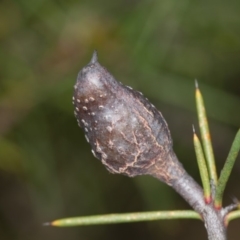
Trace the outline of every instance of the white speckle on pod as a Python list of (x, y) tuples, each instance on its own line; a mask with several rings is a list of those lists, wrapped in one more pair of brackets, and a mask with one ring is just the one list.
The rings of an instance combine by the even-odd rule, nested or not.
[(75, 101), (75, 97), (73, 95), (72, 100)]
[(124, 153), (124, 149), (121, 147), (117, 147), (117, 150), (120, 154)]
[(113, 147), (113, 143), (110, 139), (108, 143), (109, 148), (112, 148)]
[(85, 106), (82, 107), (84, 111), (87, 111), (87, 107)]
[(91, 152), (93, 153), (94, 157), (96, 157), (96, 154), (92, 148)]
[(103, 152), (102, 153), (102, 157), (103, 159), (107, 159), (107, 155)]
[(85, 128), (85, 132), (88, 132), (88, 130), (85, 126), (84, 130)]
[(104, 115), (104, 119), (108, 120), (106, 121), (111, 121), (112, 117), (110, 115), (106, 115), (105, 117)]
[(92, 112), (91, 115), (94, 116), (95, 114), (96, 113)]
[(89, 102), (88, 99), (85, 99), (85, 103), (88, 103)]
[(107, 126), (106, 128), (108, 132), (112, 132), (112, 127), (111, 126)]
[(77, 99), (77, 102), (80, 103), (81, 102), (80, 99)]
[(79, 108), (77, 107), (75, 108), (78, 113), (79, 109)]
[(101, 104), (99, 107), (99, 109), (103, 109), (104, 108)]
[(102, 151), (100, 147), (98, 146), (97, 145), (96, 150), (97, 152), (101, 153)]
[(89, 140), (86, 134), (85, 137), (88, 143), (89, 143)]
[(89, 99), (92, 103), (95, 99), (93, 97), (90, 97)]

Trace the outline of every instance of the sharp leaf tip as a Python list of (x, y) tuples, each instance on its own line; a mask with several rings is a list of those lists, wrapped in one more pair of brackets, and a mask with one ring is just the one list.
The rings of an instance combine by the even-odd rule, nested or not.
[(196, 133), (195, 129), (194, 124), (192, 124), (192, 128), (194, 135)]
[(45, 226), (51, 226), (52, 225), (51, 222), (46, 222), (41, 225)]
[(197, 79), (195, 79), (195, 88), (198, 89), (199, 87)]

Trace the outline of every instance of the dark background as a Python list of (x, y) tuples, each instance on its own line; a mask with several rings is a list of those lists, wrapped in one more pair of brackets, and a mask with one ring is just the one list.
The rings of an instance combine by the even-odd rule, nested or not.
[[(89, 62), (94, 49), (98, 50), (99, 60), (120, 81), (140, 91), (154, 103), (167, 120), (173, 137), (175, 151), (189, 173), (200, 183), (192, 140), (192, 124), (197, 124), (194, 95), (194, 79), (198, 79), (206, 104), (218, 170), (219, 173), (240, 123), (240, 0), (218, 1), (197, 0), (123, 1), (37, 0), (1, 0), (0, 5), (0, 205), (0, 240), (55, 240), (144, 239), (154, 240), (159, 239), (171, 240), (178, 239), (206, 239), (206, 234), (203, 224), (196, 220), (179, 220), (67, 228), (42, 227), (43, 222), (65, 217), (127, 212), (183, 209), (190, 208), (172, 189), (160, 182), (147, 176), (137, 177), (132, 179), (119, 175), (111, 175), (93, 156), (81, 130), (78, 126), (73, 114), (72, 98), (73, 88), (78, 71)], [(224, 205), (231, 203), (233, 197), (240, 197), (240, 158), (236, 163), (225, 194)], [(231, 221), (228, 231), (229, 240), (238, 240), (240, 220)]]

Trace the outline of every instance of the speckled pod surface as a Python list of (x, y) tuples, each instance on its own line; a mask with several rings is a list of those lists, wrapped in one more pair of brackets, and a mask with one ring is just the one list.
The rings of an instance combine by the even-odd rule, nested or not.
[(78, 75), (74, 90), (73, 102), (75, 109), (74, 113), (77, 119), (79, 125), (84, 131), (87, 140), (91, 145), (94, 156), (102, 162), (110, 172), (124, 174), (128, 176), (133, 176), (145, 174), (149, 174), (154, 175), (164, 181), (168, 182), (182, 174), (181, 165), (176, 158), (172, 150), (172, 142), (169, 130), (167, 124), (162, 115), (140, 92), (134, 90), (130, 87), (126, 86), (119, 82), (103, 67), (99, 64), (96, 51), (94, 52), (90, 63), (81, 70)]
[(140, 92), (135, 91), (131, 88), (123, 85), (119, 82), (103, 67), (98, 63), (97, 54), (95, 51), (89, 64), (84, 67), (79, 73), (74, 89), (73, 103), (75, 108), (75, 115), (79, 125), (84, 131), (87, 140), (91, 145), (94, 156), (101, 160), (101, 161), (110, 172), (122, 174), (132, 177), (137, 175), (148, 174), (159, 179), (174, 188), (193, 208), (203, 219), (208, 232), (208, 236), (211, 240), (219, 239), (226, 240), (226, 229), (224, 225), (224, 215), (211, 204), (205, 202), (202, 189), (196, 182), (184, 169), (182, 165), (178, 160), (172, 148), (172, 142), (169, 130), (167, 124), (162, 115)]

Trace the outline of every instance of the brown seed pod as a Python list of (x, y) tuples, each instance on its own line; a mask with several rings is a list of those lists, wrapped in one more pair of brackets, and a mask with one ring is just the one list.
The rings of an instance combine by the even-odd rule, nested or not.
[(87, 141), (91, 144), (93, 154), (103, 163), (110, 172), (124, 174), (131, 177), (144, 174), (149, 174), (154, 176), (171, 185), (173, 180), (182, 176), (184, 171), (181, 164), (178, 161), (172, 149), (172, 142), (169, 130), (166, 122), (162, 115), (142, 94), (119, 82), (103, 67), (98, 63), (97, 54), (98, 53), (94, 52), (90, 63), (79, 72), (76, 84), (74, 90), (73, 102), (75, 107), (75, 113), (79, 126), (84, 130)]
[(95, 51), (89, 64), (80, 71), (74, 89), (73, 101), (75, 108), (75, 113), (79, 126), (84, 130), (87, 141), (91, 144), (93, 154), (103, 163), (110, 172), (124, 174), (131, 177), (138, 175), (147, 174), (151, 175), (172, 186), (202, 217), (208, 230), (209, 239), (220, 239), (218, 233), (220, 230), (220, 235), (225, 236), (226, 234), (222, 212), (215, 209), (213, 205), (205, 203), (202, 189), (195, 181), (184, 169), (172, 149), (172, 142), (169, 130), (167, 124), (162, 115), (142, 94), (126, 86), (115, 80), (113, 76), (103, 67), (98, 63), (97, 54)]

